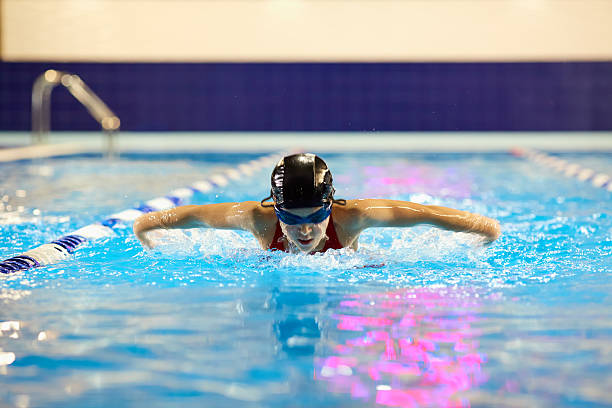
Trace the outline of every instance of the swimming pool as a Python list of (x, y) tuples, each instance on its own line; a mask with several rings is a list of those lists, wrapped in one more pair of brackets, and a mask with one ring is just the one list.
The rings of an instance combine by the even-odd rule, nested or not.
[[(504, 234), (492, 247), (482, 248), (475, 237), (422, 227), (404, 230), (381, 229), (364, 232), (358, 253), (343, 250), (312, 256), (263, 252), (247, 233), (200, 230), (168, 233), (166, 246), (145, 253), (127, 227), (115, 229), (116, 235), (81, 248), (72, 258), (58, 264), (0, 277), (0, 406), (217, 406), (272, 407), (299, 406), (338, 407), (371, 406), (610, 406), (612, 381), (611, 256), (612, 248), (611, 193), (505, 153), (348, 153), (323, 155), (333, 172), (338, 198), (385, 197), (456, 207), (500, 219)], [(216, 172), (259, 157), (258, 153), (224, 154), (165, 154), (141, 153), (107, 161), (94, 154), (0, 164), (4, 178), (0, 187), (2, 232), (0, 252), (3, 259), (55, 239), (78, 228)], [(262, 198), (267, 195), (270, 168), (193, 198), (194, 204)], [(559, 156), (609, 174), (611, 156), (607, 153), (563, 153)]]

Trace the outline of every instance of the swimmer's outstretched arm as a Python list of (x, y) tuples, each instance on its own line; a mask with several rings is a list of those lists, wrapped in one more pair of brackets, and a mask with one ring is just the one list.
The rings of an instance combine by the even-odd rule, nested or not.
[(363, 200), (350, 200), (347, 204), (347, 210), (355, 215), (356, 223), (353, 227), (361, 230), (371, 227), (408, 227), (420, 224), (430, 224), (450, 231), (476, 233), (481, 235), (491, 242), (498, 238), (501, 233), (500, 225), (498, 221), (482, 215), (440, 206), (425, 205), (404, 201), (377, 199), (365, 199)]
[(154, 246), (147, 236), (147, 232), (158, 229), (169, 229), (210, 228), (244, 230), (253, 230), (253, 210), (258, 207), (259, 202), (242, 202), (240, 203), (226, 203), (203, 205), (187, 205), (166, 210), (148, 213), (142, 215), (136, 219), (133, 225), (133, 231), (136, 236), (145, 247), (150, 248)]

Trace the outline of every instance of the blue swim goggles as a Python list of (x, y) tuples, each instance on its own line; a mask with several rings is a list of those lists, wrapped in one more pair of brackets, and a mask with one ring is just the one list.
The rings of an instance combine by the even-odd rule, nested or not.
[(331, 202), (325, 205), (320, 209), (313, 213), (305, 217), (302, 217), (288, 212), (280, 208), (275, 205), (274, 208), (276, 214), (279, 220), (286, 224), (290, 225), (307, 224), (316, 224), (322, 222), (329, 217), (331, 213), (332, 204)]

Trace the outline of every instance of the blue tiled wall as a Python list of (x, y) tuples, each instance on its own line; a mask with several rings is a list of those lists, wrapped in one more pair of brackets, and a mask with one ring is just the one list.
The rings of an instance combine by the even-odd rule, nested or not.
[[(77, 73), (121, 118), (123, 131), (198, 131), (203, 130), (260, 131), (290, 131), (313, 130), (342, 131), (384, 130), (391, 131), (427, 131), (612, 130), (612, 62), (526, 63), (0, 63), (0, 130), (30, 130), (30, 93), (34, 78), (50, 67)], [(63, 89), (57, 88), (53, 95), (52, 128), (56, 130), (93, 130), (99, 128), (83, 108)]]

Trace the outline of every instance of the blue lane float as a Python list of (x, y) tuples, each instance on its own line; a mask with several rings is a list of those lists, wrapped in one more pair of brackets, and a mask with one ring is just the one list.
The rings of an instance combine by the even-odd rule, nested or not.
[(277, 153), (259, 158), (210, 176), (206, 179), (196, 182), (189, 186), (173, 190), (167, 196), (155, 198), (139, 205), (139, 206), (116, 213), (99, 222), (85, 226), (51, 242), (32, 249), (19, 255), (6, 259), (0, 263), (0, 274), (9, 274), (37, 267), (54, 264), (65, 259), (76, 250), (85, 243), (100, 239), (114, 236), (114, 228), (132, 224), (134, 220), (144, 213), (172, 208), (183, 204), (196, 193), (208, 193), (214, 189), (224, 187), (232, 181), (250, 176), (257, 171), (267, 168), (271, 168), (284, 153)]
[(515, 148), (511, 151), (514, 156), (521, 157), (549, 168), (570, 178), (574, 178), (580, 181), (588, 183), (594, 187), (605, 189), (612, 192), (612, 177), (604, 173), (598, 173), (592, 169), (547, 154), (536, 150), (523, 148)]

